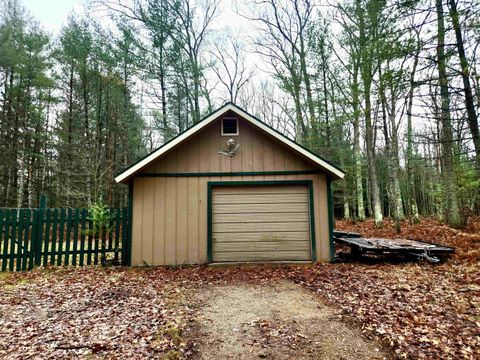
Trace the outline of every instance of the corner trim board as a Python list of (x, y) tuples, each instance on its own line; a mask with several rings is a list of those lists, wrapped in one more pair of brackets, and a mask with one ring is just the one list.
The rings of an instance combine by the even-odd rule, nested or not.
[(124, 265), (131, 266), (132, 248), (132, 237), (133, 215), (133, 190), (134, 188), (133, 183), (133, 179), (130, 179), (128, 186), (128, 232), (126, 244), (126, 249), (122, 251), (125, 255), (125, 260), (122, 259), (122, 262)]
[(208, 182), (207, 185), (208, 190), (207, 191), (207, 263), (212, 263), (213, 258), (212, 251), (213, 247), (212, 242), (212, 236), (213, 226), (212, 222), (213, 218), (212, 211), (212, 190), (213, 192), (212, 186), (213, 186), (211, 182)]
[(311, 180), (306, 180), (308, 186), (309, 198), (309, 203), (310, 223), (311, 245), (311, 256), (312, 262), (316, 262), (317, 258), (316, 257), (316, 244), (315, 223), (314, 208), (313, 181)]
[(334, 242), (333, 227), (333, 198), (332, 183), (332, 179), (329, 177), (327, 177), (327, 184), (328, 214), (329, 233), (330, 255), (330, 260), (331, 262), (335, 262), (335, 247)]

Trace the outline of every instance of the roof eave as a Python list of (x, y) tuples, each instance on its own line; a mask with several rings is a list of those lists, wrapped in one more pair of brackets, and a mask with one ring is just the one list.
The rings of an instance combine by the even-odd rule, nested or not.
[(148, 155), (135, 163), (115, 177), (115, 182), (127, 184), (132, 177), (155, 160), (171, 149), (187, 139), (201, 129), (209, 124), (220, 116), (229, 111), (233, 111), (248, 121), (255, 126), (268, 133), (279, 141), (284, 143), (301, 155), (309, 160), (324, 171), (334, 180), (341, 179), (345, 177), (345, 172), (329, 162), (314, 154), (307, 149), (298, 144), (277, 131), (232, 103), (228, 103), (215, 111), (199, 122)]

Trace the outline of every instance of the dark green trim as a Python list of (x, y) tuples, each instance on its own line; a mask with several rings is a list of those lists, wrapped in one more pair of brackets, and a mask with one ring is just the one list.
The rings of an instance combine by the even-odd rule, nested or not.
[(316, 245), (315, 226), (314, 205), (314, 196), (313, 181), (311, 180), (307, 180), (308, 185), (309, 197), (309, 204), (310, 222), (311, 244), (312, 262), (316, 262), (317, 258), (316, 257)]
[(228, 186), (261, 186), (284, 185), (304, 185), (308, 186), (309, 198), (310, 226), (311, 248), (311, 261), (316, 262), (316, 248), (315, 225), (313, 187), (313, 180), (269, 180), (267, 181), (209, 181), (207, 185), (207, 259), (208, 263), (212, 263), (213, 257), (212, 250), (213, 252), (213, 227), (212, 222), (213, 218), (212, 211), (212, 199), (213, 187)]
[(207, 185), (208, 189), (207, 194), (207, 245), (207, 261), (208, 263), (212, 263), (213, 259), (212, 250), (213, 252), (212, 238), (213, 226), (212, 221), (213, 217), (212, 212), (212, 190), (213, 192), (212, 186), (213, 186), (212, 182), (208, 182)]
[(216, 110), (210, 113), (205, 116), (197, 123), (192, 125), (183, 131), (173, 138), (166, 142), (156, 149), (152, 151), (135, 162), (115, 175), (115, 177), (123, 173), (143, 160), (152, 154), (168, 144), (173, 141), (187, 131), (196, 126), (200, 123), (204, 121), (209, 117), (223, 110), (223, 108), (231, 104), (240, 110), (247, 114), (267, 127), (273, 131), (297, 145), (312, 155), (322, 160), (343, 173), (346, 173), (342, 169), (337, 166), (324, 158), (313, 152), (302, 145), (291, 139), (287, 137), (283, 134), (274, 128), (258, 118), (232, 102), (228, 102)]
[(132, 245), (132, 241), (133, 207), (133, 179), (129, 180), (128, 199), (128, 230), (127, 237), (122, 245), (122, 249), (124, 256), (125, 254), (125, 259), (122, 258), (122, 263), (127, 266), (131, 266), (131, 260), (132, 255), (131, 253)]
[(335, 261), (335, 249), (334, 245), (333, 224), (333, 202), (332, 179), (329, 177), (327, 177), (327, 188), (328, 210), (328, 215), (329, 229), (330, 257), (330, 261), (333, 262)]
[(319, 170), (301, 170), (299, 171), (274, 171), (252, 172), (202, 172), (180, 173), (142, 173), (135, 176), (142, 177), (198, 177), (237, 176), (264, 176), (287, 175), (303, 175), (323, 173)]
[(254, 180), (238, 181), (209, 181), (208, 184), (212, 186), (258, 186), (281, 185), (308, 185), (313, 180)]

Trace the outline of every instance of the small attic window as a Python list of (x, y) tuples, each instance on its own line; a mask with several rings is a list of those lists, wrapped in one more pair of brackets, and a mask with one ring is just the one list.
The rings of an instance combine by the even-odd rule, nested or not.
[(238, 122), (238, 118), (234, 117), (224, 117), (222, 120), (222, 124), (221, 135), (224, 136), (228, 136), (239, 135)]

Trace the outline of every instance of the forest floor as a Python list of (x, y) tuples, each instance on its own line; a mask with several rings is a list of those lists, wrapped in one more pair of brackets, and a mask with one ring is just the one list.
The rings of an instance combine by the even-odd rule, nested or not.
[[(464, 230), (450, 229), (435, 220), (425, 219), (418, 225), (402, 224), (402, 237), (431, 241), (455, 247), (457, 252), (445, 263), (438, 265), (415, 263), (358, 262), (299, 266), (255, 266), (217, 267), (197, 266), (178, 268), (70, 268), (42, 269), (21, 273), (0, 273), (0, 358), (90, 358), (208, 358), (207, 348), (214, 354), (227, 354), (229, 337), (241, 336), (245, 346), (238, 349), (244, 358), (280, 358), (295, 354), (301, 357), (350, 358), (352, 349), (359, 348), (363, 357), (469, 359), (480, 358), (480, 219), (472, 219)], [(364, 236), (397, 237), (393, 228), (388, 222), (382, 230), (374, 229), (371, 221), (354, 224), (337, 220), (336, 229), (361, 232)]]

